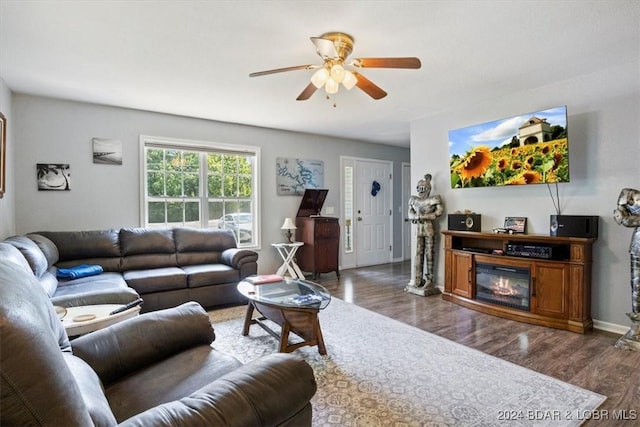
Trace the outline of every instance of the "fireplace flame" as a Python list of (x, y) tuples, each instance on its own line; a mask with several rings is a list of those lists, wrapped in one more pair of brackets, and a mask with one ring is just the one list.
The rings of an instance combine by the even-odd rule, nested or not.
[(510, 296), (517, 295), (520, 293), (509, 283), (509, 279), (507, 278), (500, 277), (498, 281), (492, 284), (491, 288), (495, 295)]

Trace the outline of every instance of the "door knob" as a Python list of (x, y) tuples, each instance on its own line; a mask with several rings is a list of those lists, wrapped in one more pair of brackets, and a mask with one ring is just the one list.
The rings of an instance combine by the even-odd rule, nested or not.
[(362, 221), (363, 218), (361, 217), (357, 217), (357, 221)]

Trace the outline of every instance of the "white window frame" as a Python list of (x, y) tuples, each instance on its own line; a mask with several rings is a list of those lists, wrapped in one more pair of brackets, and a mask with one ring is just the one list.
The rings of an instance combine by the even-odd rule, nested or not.
[[(254, 185), (251, 203), (254, 208), (252, 214), (254, 239), (252, 244), (242, 244), (238, 242), (238, 247), (257, 249), (261, 248), (260, 217), (261, 210), (260, 205), (260, 176), (261, 152), (260, 147), (245, 145), (228, 144), (216, 142), (181, 139), (144, 135), (139, 135), (140, 177), (140, 223), (142, 227), (148, 226), (147, 221), (147, 208), (148, 204), (147, 187), (147, 166), (145, 148), (153, 146), (168, 149), (189, 150), (245, 154), (252, 154), (255, 159), (252, 178)], [(201, 206), (208, 206), (208, 197), (206, 193), (207, 189), (205, 171), (201, 171), (199, 197)], [(201, 228), (207, 228), (208, 216), (205, 215), (207, 207), (201, 207)]]

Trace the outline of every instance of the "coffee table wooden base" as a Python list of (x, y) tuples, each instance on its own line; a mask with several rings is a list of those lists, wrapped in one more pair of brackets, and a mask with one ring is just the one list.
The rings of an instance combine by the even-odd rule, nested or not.
[[(279, 352), (291, 352), (300, 347), (305, 346), (318, 346), (319, 355), (326, 355), (326, 350), (318, 317), (319, 310), (310, 307), (304, 308), (278, 307), (249, 300), (243, 330), (243, 336), (249, 335), (249, 329), (252, 324), (257, 324), (270, 334), (280, 341)], [(263, 322), (268, 319), (281, 327), (280, 334), (272, 330), (268, 325)], [(297, 334), (303, 341), (289, 345), (289, 333)], [(253, 318), (254, 309), (258, 311), (262, 316), (257, 318)]]

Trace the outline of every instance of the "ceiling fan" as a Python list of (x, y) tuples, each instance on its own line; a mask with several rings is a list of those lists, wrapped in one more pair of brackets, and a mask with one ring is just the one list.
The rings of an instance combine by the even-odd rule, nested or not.
[(348, 90), (356, 86), (376, 100), (386, 97), (387, 93), (356, 70), (366, 68), (385, 68), (418, 69), (422, 66), (418, 57), (363, 58), (356, 58), (346, 61), (352, 51), (354, 43), (353, 37), (345, 33), (339, 32), (329, 32), (317, 37), (310, 38), (314, 45), (318, 54), (323, 59), (323, 64), (317, 65), (312, 64), (295, 66), (262, 71), (251, 73), (249, 77), (253, 77), (298, 70), (318, 70), (311, 76), (311, 82), (300, 94), (296, 99), (300, 101), (309, 99), (319, 88), (324, 87), (327, 94), (336, 94), (341, 83)]

